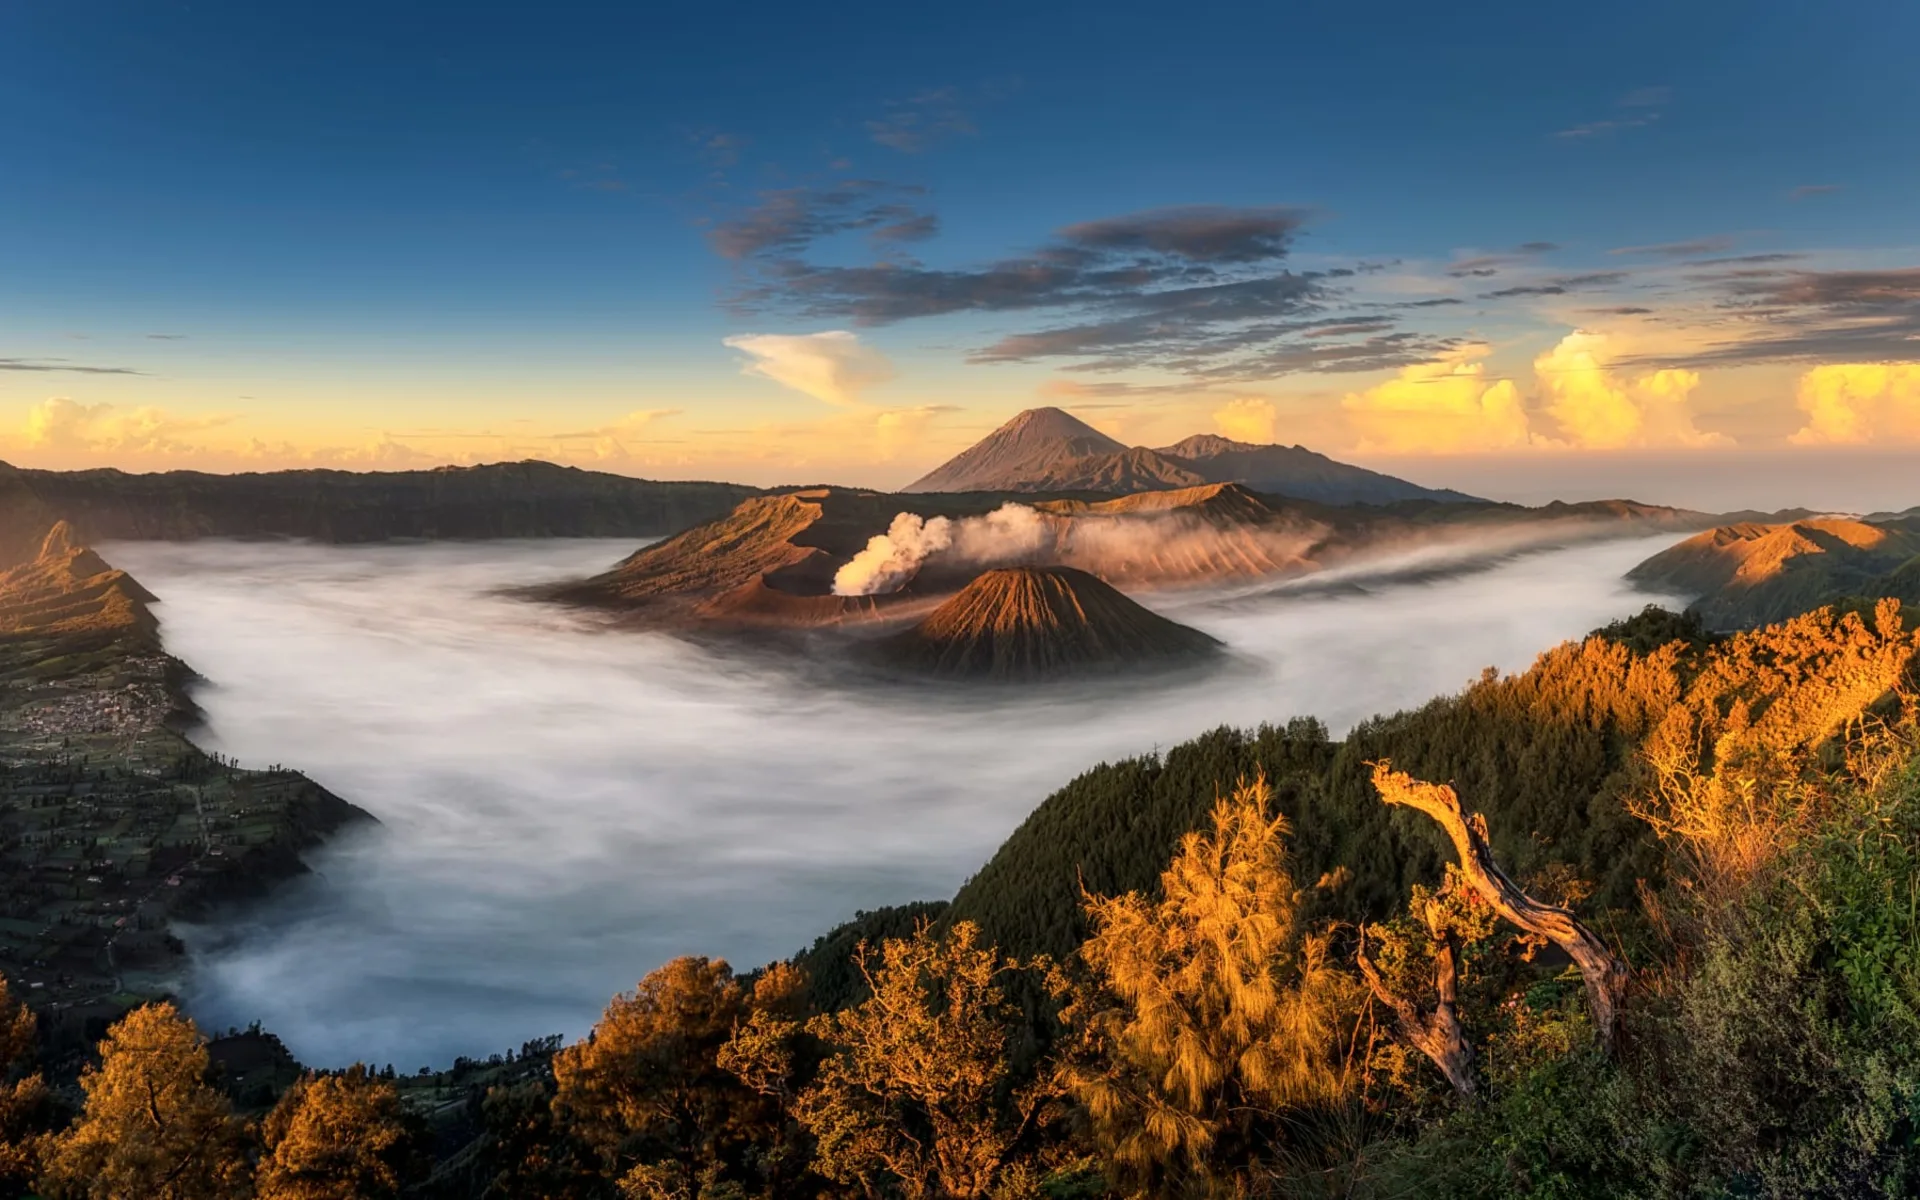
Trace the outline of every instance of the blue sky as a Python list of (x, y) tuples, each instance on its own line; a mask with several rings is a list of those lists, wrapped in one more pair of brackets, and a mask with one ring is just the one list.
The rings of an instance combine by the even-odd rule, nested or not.
[[(1372, 457), (1878, 447), (1920, 442), (1920, 143), (1920, 7), (1910, 3), (1610, 5), (1221, 5), (725, 6), (21, 1), (0, 11), (0, 442), (9, 461), (153, 467), (411, 463), (539, 454), (643, 474), (903, 481), (1023, 406), (1060, 402), (1130, 439), (1159, 444), (1204, 427)], [(1008, 296), (990, 271), (1058, 266), (1110, 271)], [(1258, 305), (1196, 314), (1181, 288), (1228, 286)]]

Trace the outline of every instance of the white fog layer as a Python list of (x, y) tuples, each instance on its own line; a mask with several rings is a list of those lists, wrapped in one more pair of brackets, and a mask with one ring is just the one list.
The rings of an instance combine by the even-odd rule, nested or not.
[(253, 767), (281, 763), (304, 772), (383, 822), (309, 856), (316, 872), (220, 927), (183, 930), (197, 963), (186, 1000), (209, 1028), (261, 1021), (307, 1063), (392, 1062), (402, 1070), (505, 1050), (537, 1035), (585, 1033), (610, 996), (671, 956), (721, 955), (743, 969), (792, 953), (859, 909), (951, 894), (1047, 794), (1096, 762), (1166, 747), (1211, 728), (1318, 714), (1339, 734), (1358, 719), (1459, 689), (1488, 665), (1521, 670), (1543, 649), (1645, 605), (1620, 577), (1674, 536), (1533, 554), (1461, 577), (1215, 602), (1142, 595), (1144, 602), (1224, 640), (1241, 662), (1202, 680), (1113, 684), (1091, 691), (994, 690), (966, 703), (900, 689), (844, 689), (772, 662), (708, 652), (664, 635), (601, 632), (588, 617), (493, 594), (501, 588), (596, 572), (635, 548), (631, 541), (496, 542), (341, 548), (296, 544), (110, 544), (102, 552), (157, 594), (166, 647), (210, 681), (196, 693), (208, 721), (195, 740)]

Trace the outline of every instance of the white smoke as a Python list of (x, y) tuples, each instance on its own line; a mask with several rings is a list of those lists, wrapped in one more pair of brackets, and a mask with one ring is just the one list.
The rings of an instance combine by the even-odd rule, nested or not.
[(1046, 518), (1029, 506), (1009, 502), (988, 515), (955, 519), (944, 517), (923, 518), (907, 511), (896, 515), (885, 534), (873, 536), (866, 547), (836, 572), (832, 593), (843, 596), (873, 595), (894, 592), (911, 580), (930, 559), (987, 567), (1031, 561), (1053, 546), (1056, 534)]

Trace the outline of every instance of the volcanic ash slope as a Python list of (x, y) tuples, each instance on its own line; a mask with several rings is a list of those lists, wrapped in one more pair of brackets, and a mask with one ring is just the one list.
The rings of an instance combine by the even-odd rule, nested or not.
[(986, 571), (916, 626), (879, 644), (883, 660), (894, 667), (944, 679), (1031, 680), (1072, 674), (1109, 673), (1134, 667), (1174, 665), (1202, 660), (1221, 649), (1216, 639), (1153, 613), (1091, 574), (1069, 567), (1021, 567)]

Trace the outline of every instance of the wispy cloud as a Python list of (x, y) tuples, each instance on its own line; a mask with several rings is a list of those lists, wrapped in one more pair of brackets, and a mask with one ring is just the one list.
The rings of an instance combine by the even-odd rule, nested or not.
[(81, 364), (58, 358), (48, 359), (0, 358), (0, 371), (23, 372), (63, 372), (102, 375), (141, 375), (145, 373), (134, 368), (101, 366)]
[(710, 168), (721, 170), (737, 165), (742, 154), (751, 141), (741, 135), (720, 130), (691, 130), (689, 136), (701, 161)]
[(1665, 357), (1670, 365), (1693, 367), (1769, 362), (1843, 363), (1913, 361), (1920, 358), (1920, 267), (1813, 270), (1763, 262), (1753, 266), (1725, 266), (1685, 276), (1697, 295), (1695, 308), (1675, 315), (1692, 326), (1694, 345)]
[(1614, 103), (1615, 113), (1608, 117), (1563, 128), (1554, 134), (1556, 138), (1568, 140), (1586, 140), (1652, 125), (1661, 120), (1663, 111), (1672, 98), (1671, 88), (1662, 86), (1636, 88), (1622, 95)]
[(878, 243), (896, 243), (927, 239), (938, 231), (937, 217), (924, 208), (925, 188), (867, 179), (855, 179), (824, 187), (799, 187), (763, 192), (754, 206), (715, 226), (708, 234), (709, 245), (722, 257), (737, 261), (753, 259), (786, 259), (803, 253), (816, 242), (845, 233), (865, 231)]
[(1475, 251), (1456, 254), (1446, 271), (1448, 275), (1457, 278), (1488, 278), (1498, 274), (1501, 270), (1526, 263), (1541, 256), (1557, 251), (1562, 248), (1555, 243), (1543, 241), (1530, 241), (1505, 251)]
[(1621, 96), (1616, 103), (1618, 107), (1630, 109), (1663, 107), (1671, 101), (1672, 89), (1666, 86), (1639, 87)]
[[(940, 268), (899, 261), (853, 266), (815, 262), (804, 252), (823, 231), (883, 228), (870, 203), (833, 194), (824, 205), (785, 199), (715, 234), (717, 248), (742, 262), (750, 279), (733, 300), (744, 311), (784, 311), (809, 319), (838, 319), (871, 326), (952, 314), (1058, 314), (1047, 327), (1007, 333), (968, 355), (974, 363), (1075, 359), (1070, 369), (1102, 372), (1151, 366), (1196, 380), (1257, 379), (1304, 370), (1359, 371), (1423, 361), (1454, 342), (1398, 329), (1382, 310), (1338, 312), (1341, 296), (1359, 272), (1350, 266), (1298, 271), (1287, 266), (1293, 243), (1310, 214), (1297, 207), (1187, 206), (1122, 214), (1066, 225), (1033, 251), (978, 267)], [(1548, 243), (1533, 243), (1506, 254), (1519, 260), (1550, 250)]]
[(907, 154), (919, 154), (950, 137), (975, 135), (977, 129), (967, 109), (966, 99), (959, 88), (944, 87), (924, 91), (904, 99), (885, 102), (881, 115), (864, 123), (869, 137), (876, 144)]
[(1511, 286), (1482, 294), (1480, 299), (1494, 299), (1564, 295), (1575, 290), (1606, 287), (1619, 283), (1628, 278), (1627, 272), (1609, 271), (1556, 277), (1537, 283)]
[(1611, 249), (1607, 253), (1616, 256), (1642, 256), (1673, 259), (1687, 258), (1724, 253), (1736, 245), (1738, 240), (1728, 235), (1713, 236), (1672, 242), (1624, 246)]

